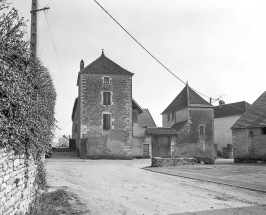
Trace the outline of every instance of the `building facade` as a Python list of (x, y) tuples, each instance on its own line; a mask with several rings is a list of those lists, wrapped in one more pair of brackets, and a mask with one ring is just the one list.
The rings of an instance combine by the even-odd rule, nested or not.
[(236, 122), (232, 127), (232, 138), (234, 154), (234, 162), (255, 161), (266, 161), (266, 90), (247, 110)]
[(231, 128), (233, 125), (250, 106), (250, 104), (244, 101), (234, 103), (226, 104), (220, 101), (220, 102), (219, 106), (215, 106), (214, 109), (214, 142), (217, 146), (217, 155), (220, 156), (224, 157), (228, 157), (227, 152), (227, 144), (232, 144), (232, 133)]
[(179, 133), (178, 134), (175, 141), (175, 144), (172, 148), (172, 157), (181, 157), (185, 158), (191, 157), (195, 157), (199, 159), (207, 159), (209, 163), (215, 158), (214, 141), (214, 117), (213, 106), (206, 101), (202, 98), (191, 88), (187, 84), (185, 87), (178, 95), (162, 113), (163, 127), (170, 127)]
[[(138, 157), (143, 157), (143, 144), (146, 140), (146, 132), (138, 124), (139, 116), (144, 113), (143, 109), (132, 99), (132, 73), (124, 69), (109, 59), (103, 53), (100, 57), (84, 68), (84, 61), (81, 61), (77, 84), (78, 86), (78, 97), (75, 101), (72, 116), (72, 138), (76, 139), (77, 149), (83, 158), (111, 158), (130, 159), (135, 156)], [(138, 134), (137, 130), (142, 130)]]

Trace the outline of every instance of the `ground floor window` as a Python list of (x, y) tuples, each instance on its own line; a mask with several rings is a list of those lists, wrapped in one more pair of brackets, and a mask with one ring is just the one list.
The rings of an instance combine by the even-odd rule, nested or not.
[(266, 135), (266, 127), (262, 127), (264, 128), (261, 128), (261, 133), (262, 135)]
[(103, 114), (103, 130), (110, 130), (111, 126), (111, 121), (110, 118), (111, 120), (111, 115), (109, 114)]

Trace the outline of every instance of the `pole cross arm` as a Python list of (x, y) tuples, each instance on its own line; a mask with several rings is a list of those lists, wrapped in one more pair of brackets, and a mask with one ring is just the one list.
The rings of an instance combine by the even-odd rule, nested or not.
[(30, 13), (42, 11), (49, 10), (50, 8), (51, 7), (46, 7), (44, 8), (30, 11)]

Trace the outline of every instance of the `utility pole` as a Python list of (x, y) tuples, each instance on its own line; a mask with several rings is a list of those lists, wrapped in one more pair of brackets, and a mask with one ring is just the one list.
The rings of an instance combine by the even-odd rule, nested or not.
[(31, 58), (33, 61), (36, 60), (37, 56), (37, 50), (38, 40), (37, 42), (38, 24), (37, 13), (40, 11), (44, 11), (50, 9), (49, 7), (41, 8), (43, 9), (38, 9), (38, 0), (32, 0), (32, 5), (30, 13), (31, 13), (31, 27), (30, 44)]

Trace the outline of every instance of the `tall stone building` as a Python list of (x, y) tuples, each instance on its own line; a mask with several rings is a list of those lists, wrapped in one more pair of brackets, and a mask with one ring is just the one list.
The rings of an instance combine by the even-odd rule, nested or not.
[[(143, 144), (139, 142), (139, 138), (133, 138), (133, 124), (138, 122), (138, 115), (144, 113), (141, 108), (132, 98), (132, 73), (124, 69), (109, 59), (103, 53), (100, 57), (84, 68), (84, 62), (81, 60), (77, 83), (78, 89), (78, 97), (75, 101), (72, 116), (73, 125), (72, 132), (72, 138), (76, 139), (77, 148), (80, 153), (81, 157), (90, 158), (98, 157), (101, 158), (111, 158), (132, 159), (132, 154), (142, 156), (142, 150)], [(140, 150), (131, 151), (134, 147), (134, 139)], [(138, 155), (135, 151), (139, 151)]]

